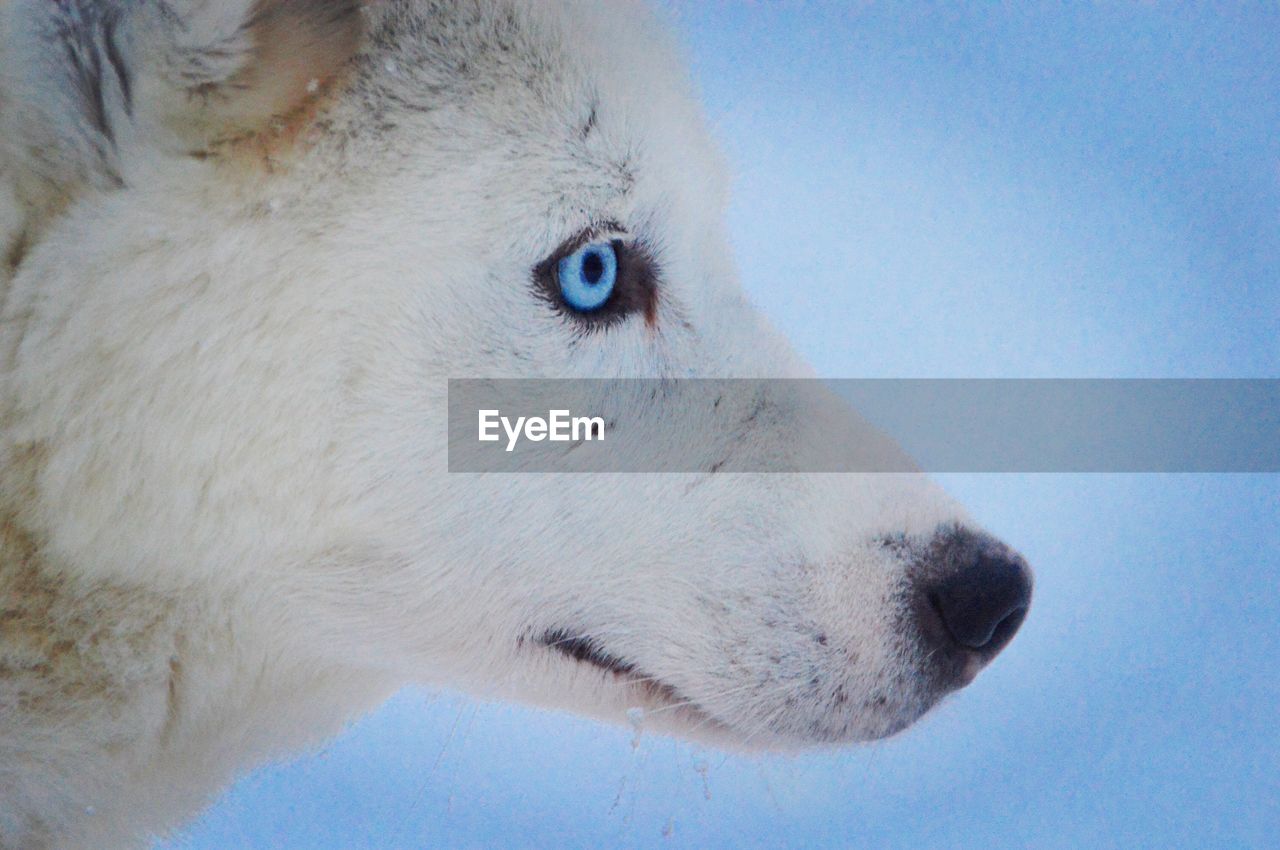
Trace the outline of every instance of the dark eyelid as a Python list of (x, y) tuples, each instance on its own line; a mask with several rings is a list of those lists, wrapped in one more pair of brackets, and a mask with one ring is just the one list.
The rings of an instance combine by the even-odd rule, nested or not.
[(563, 242), (552, 254), (550, 260), (558, 261), (572, 254), (581, 248), (594, 242), (607, 240), (615, 244), (621, 242), (625, 244), (627, 240), (625, 228), (613, 221), (606, 221), (592, 226)]

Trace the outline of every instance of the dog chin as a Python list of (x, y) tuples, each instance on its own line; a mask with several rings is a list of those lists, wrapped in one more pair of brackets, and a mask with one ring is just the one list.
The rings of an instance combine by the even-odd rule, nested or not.
[(937, 699), (924, 697), (901, 700), (892, 704), (870, 701), (857, 712), (815, 702), (810, 711), (792, 707), (785, 715), (780, 709), (754, 718), (747, 714), (730, 720), (704, 707), (695, 696), (681, 690), (656, 675), (602, 649), (596, 641), (567, 630), (550, 631), (538, 641), (551, 663), (552, 684), (539, 689), (544, 696), (531, 701), (552, 708), (566, 709), (634, 729), (637, 735), (652, 733), (666, 735), (736, 753), (795, 752), (821, 747), (879, 740), (897, 734), (912, 725), (933, 706)]

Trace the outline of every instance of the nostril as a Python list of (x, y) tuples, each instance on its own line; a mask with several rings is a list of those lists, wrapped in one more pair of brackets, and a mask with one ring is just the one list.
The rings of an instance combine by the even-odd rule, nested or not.
[(942, 603), (939, 595), (935, 593), (929, 596), (930, 603), (945, 625), (949, 634), (960, 644), (972, 649), (983, 649), (994, 643), (1003, 643), (1016, 632), (1026, 614), (1027, 606), (1019, 605), (1008, 610), (998, 609), (985, 609), (981, 604), (964, 606)]
[(928, 603), (941, 621), (948, 636), (960, 646), (992, 656), (1005, 646), (1017, 631), (1026, 615), (1031, 597), (1031, 573), (1021, 558), (1013, 554), (978, 554), (972, 562), (932, 583), (927, 593)]
[(1023, 605), (1014, 609), (998, 623), (987, 643), (984, 647), (989, 648), (993, 646), (1002, 647), (1016, 634), (1027, 614), (1028, 606)]

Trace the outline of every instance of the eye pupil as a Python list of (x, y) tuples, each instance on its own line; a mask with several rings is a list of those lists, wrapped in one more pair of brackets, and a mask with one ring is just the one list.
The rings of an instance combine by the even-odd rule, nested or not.
[(592, 251), (585, 256), (582, 268), (582, 274), (587, 283), (594, 285), (598, 284), (604, 273), (605, 267), (604, 262), (597, 252)]

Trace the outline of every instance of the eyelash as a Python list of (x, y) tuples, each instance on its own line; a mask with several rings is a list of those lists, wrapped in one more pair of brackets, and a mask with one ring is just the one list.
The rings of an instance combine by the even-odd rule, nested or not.
[[(595, 331), (620, 323), (636, 313), (642, 313), (650, 326), (655, 322), (657, 303), (657, 267), (643, 243), (618, 237), (611, 239), (606, 234), (594, 230), (585, 232), (565, 242), (547, 258), (534, 267), (533, 274), (536, 292), (562, 315), (586, 331)], [(579, 312), (565, 302), (558, 278), (558, 267), (561, 261), (585, 246), (595, 241), (610, 241), (617, 258), (617, 279), (614, 290), (604, 305), (590, 313)]]

